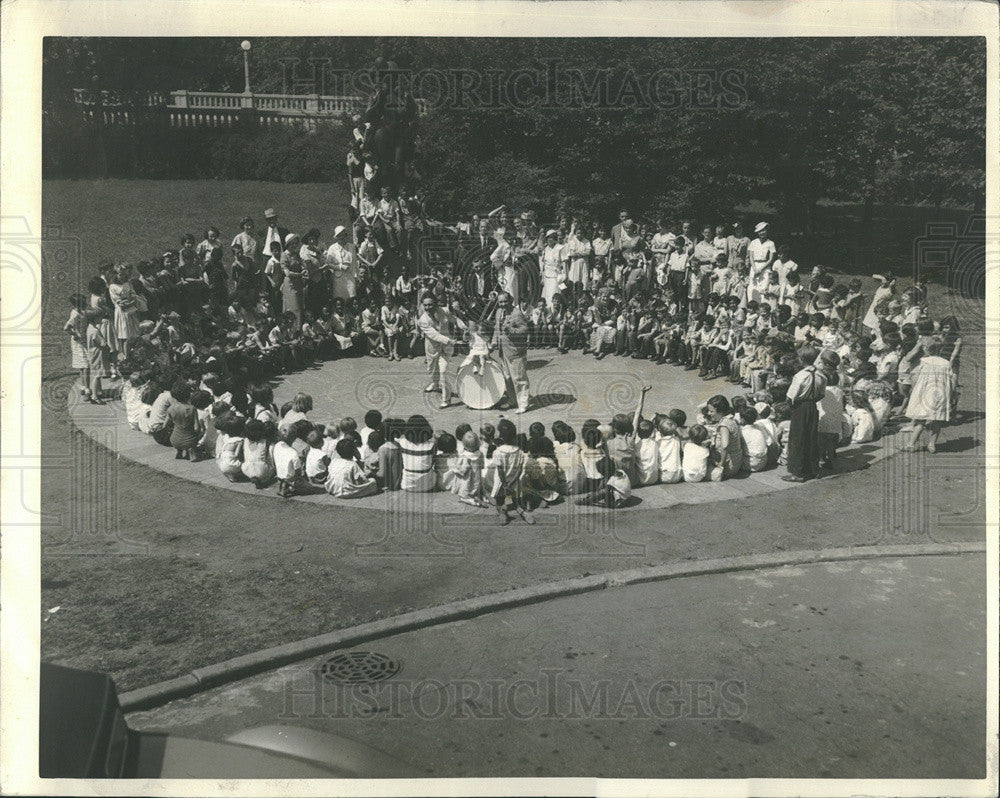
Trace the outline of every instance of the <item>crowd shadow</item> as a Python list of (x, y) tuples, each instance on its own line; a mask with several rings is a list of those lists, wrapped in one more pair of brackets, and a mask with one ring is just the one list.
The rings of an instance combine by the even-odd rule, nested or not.
[(577, 397), (568, 393), (553, 393), (537, 395), (532, 397), (532, 409), (539, 409), (555, 405), (568, 405), (576, 402)]

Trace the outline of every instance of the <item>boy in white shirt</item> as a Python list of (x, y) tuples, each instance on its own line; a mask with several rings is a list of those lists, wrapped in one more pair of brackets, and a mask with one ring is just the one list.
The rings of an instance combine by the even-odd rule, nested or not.
[(310, 447), (306, 454), (305, 465), (306, 476), (313, 484), (321, 484), (325, 482), (330, 459), (323, 451), (324, 438), (318, 431), (314, 430), (307, 435), (306, 440)]
[(740, 415), (743, 422), (740, 432), (747, 449), (749, 463), (751, 472), (763, 471), (767, 465), (769, 451), (766, 437), (764, 433), (756, 424), (758, 416), (755, 408), (750, 406), (740, 411)]
[(671, 409), (666, 416), (660, 420), (659, 429), (658, 452), (661, 482), (670, 484), (679, 482), (683, 480), (682, 457), (683, 440), (678, 432), (686, 424), (686, 414), (678, 409)]
[(656, 484), (660, 481), (660, 463), (658, 442), (653, 436), (655, 429), (653, 422), (645, 419), (640, 421), (637, 427), (637, 434), (636, 447), (638, 463), (638, 479), (637, 486), (646, 486)]

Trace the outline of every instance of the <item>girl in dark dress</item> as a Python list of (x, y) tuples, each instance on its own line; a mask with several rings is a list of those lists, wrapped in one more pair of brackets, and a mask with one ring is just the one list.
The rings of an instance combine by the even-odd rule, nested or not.
[(170, 389), (171, 397), (173, 401), (168, 410), (168, 418), (173, 424), (170, 440), (170, 445), (176, 449), (176, 459), (188, 459), (194, 462), (203, 459), (197, 451), (197, 444), (200, 437), (200, 431), (197, 411), (190, 402), (191, 388), (186, 382), (178, 382)]

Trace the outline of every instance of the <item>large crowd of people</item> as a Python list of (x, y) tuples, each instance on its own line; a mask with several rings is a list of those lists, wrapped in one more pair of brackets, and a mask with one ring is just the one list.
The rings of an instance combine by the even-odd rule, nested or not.
[[(956, 317), (931, 318), (925, 284), (902, 285), (892, 274), (878, 275), (873, 297), (864, 295), (860, 279), (840, 279), (820, 266), (802, 270), (787, 246), (774, 244), (763, 221), (745, 236), (740, 224), (705, 226), (699, 236), (690, 222), (637, 223), (625, 209), (613, 227), (568, 214), (543, 230), (532, 211), (515, 214), (503, 206), (446, 228), (425, 218), (421, 195), (401, 190), (394, 199), (384, 186), (373, 216), (357, 194), (350, 226), (338, 226), (325, 249), (317, 228), (300, 235), (285, 228), (270, 207), (260, 230), (246, 217), (228, 246), (214, 226), (201, 239), (182, 235), (179, 248), (133, 264), (103, 262), (83, 294), (74, 294), (66, 327), (85, 400), (103, 403), (107, 378), (119, 379), (128, 423), (188, 460), (214, 458), (227, 478), (274, 486), (282, 496), (322, 490), (346, 498), (387, 490), (452, 490), (462, 502), (499, 506), (503, 520), (569, 495), (582, 502), (618, 507), (634, 488), (652, 484), (724, 479), (782, 465), (791, 481), (811, 480), (833, 464), (838, 446), (874, 441), (892, 419), (908, 418), (906, 449), (935, 449), (940, 428), (955, 412), (962, 340)], [(449, 406), (446, 349), (467, 344), (471, 361), (480, 362), (514, 334), (500, 319), (519, 318), (517, 349), (548, 346), (593, 356), (647, 359), (731, 383), (730, 397), (718, 393), (705, 406), (588, 420), (578, 432), (561, 421), (547, 429), (536, 421), (523, 434), (509, 418), (476, 429), (434, 430), (426, 418), (382, 419), (376, 410), (366, 412), (362, 429), (351, 419), (311, 421), (312, 398), (300, 393), (286, 407), (275, 407), (270, 381), (324, 359), (355, 357), (411, 358), (423, 352), (443, 407)], [(506, 353), (517, 411), (528, 408), (528, 377)], [(438, 232), (429, 256), (420, 246), (432, 228)]]

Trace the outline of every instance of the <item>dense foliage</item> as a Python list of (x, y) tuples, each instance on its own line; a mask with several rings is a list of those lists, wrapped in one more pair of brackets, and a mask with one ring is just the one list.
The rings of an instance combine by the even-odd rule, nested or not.
[[(421, 120), (418, 165), (442, 213), (505, 202), (551, 211), (569, 205), (607, 212), (622, 202), (715, 217), (758, 200), (782, 214), (793, 229), (811, 230), (817, 202), (824, 199), (874, 206), (924, 203), (982, 207), (985, 188), (985, 42), (974, 38), (658, 39), (341, 39), (254, 39), (250, 78), (254, 91), (338, 93), (336, 69), (369, 67), (377, 56), (388, 56), (412, 71), (460, 69), (482, 79), (478, 101), (440, 102)], [(126, 100), (178, 88), (242, 91), (242, 52), (232, 39), (47, 39), (44, 60), (44, 167), (47, 175), (177, 176), (312, 181), (343, 180), (344, 134), (329, 126), (314, 132), (275, 129), (169, 130), (154, 118), (135, 128), (106, 128), (83, 123), (72, 101), (72, 88), (112, 89)], [(579, 69), (580, 81), (558, 84), (546, 103), (488, 102), (481, 99), (491, 73), (509, 77), (516, 69), (533, 70), (544, 79), (554, 63), (564, 77)], [(649, 77), (667, 69), (675, 90), (650, 100)]]

